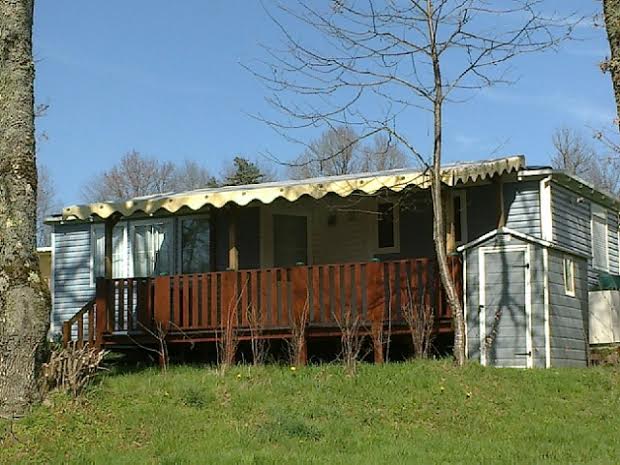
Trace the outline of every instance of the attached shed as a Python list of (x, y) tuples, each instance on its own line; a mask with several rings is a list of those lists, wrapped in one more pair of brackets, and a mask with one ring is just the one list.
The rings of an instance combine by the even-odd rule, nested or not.
[(459, 248), (464, 258), (464, 299), (468, 358), (489, 366), (530, 368), (535, 367), (583, 366), (587, 363), (588, 333), (588, 272), (587, 257), (540, 239), (506, 228), (501, 228), (485, 235), (474, 241)]

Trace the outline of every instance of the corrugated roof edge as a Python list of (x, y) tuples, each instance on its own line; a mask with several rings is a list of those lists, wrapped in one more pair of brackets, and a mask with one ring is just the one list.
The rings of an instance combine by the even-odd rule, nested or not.
[[(197, 210), (209, 204), (219, 208), (229, 202), (243, 206), (255, 200), (267, 204), (280, 197), (293, 202), (305, 194), (318, 199), (330, 193), (345, 197), (354, 192), (373, 194), (383, 189), (398, 191), (415, 184), (423, 189), (430, 186), (430, 176), (427, 170), (406, 168), (382, 171), (315, 178), (300, 180), (291, 180), (249, 185), (199, 189), (185, 192), (158, 194), (130, 199), (119, 202), (103, 202), (86, 205), (76, 205), (63, 209), (62, 220), (86, 220), (90, 217), (106, 218), (116, 213), (127, 216), (140, 211), (150, 215), (160, 209), (173, 213), (184, 207)], [(453, 163), (443, 167), (443, 180), (449, 185), (485, 179), (492, 176), (522, 170), (525, 165), (525, 158), (521, 155), (488, 160)], [(50, 222), (55, 222), (57, 218), (49, 218)]]

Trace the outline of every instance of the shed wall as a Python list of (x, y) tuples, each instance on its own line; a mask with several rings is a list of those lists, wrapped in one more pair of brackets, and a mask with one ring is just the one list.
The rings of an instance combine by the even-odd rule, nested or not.
[(587, 362), (587, 352), (586, 348), (588, 312), (587, 263), (585, 259), (575, 259), (575, 297), (566, 295), (564, 284), (563, 259), (564, 255), (556, 250), (549, 250), (549, 284), (550, 306), (551, 362), (553, 367), (570, 366), (585, 366)]
[(52, 242), (53, 246), (53, 311), (51, 317), (51, 333), (57, 333), (61, 331), (63, 322), (70, 318), (95, 296), (95, 289), (91, 273), (91, 224), (72, 224), (70, 225), (55, 225)]

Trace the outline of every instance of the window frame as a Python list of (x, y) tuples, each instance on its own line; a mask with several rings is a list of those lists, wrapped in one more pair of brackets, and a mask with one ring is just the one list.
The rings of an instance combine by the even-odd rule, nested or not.
[[(565, 295), (572, 297), (576, 297), (576, 289), (575, 266), (575, 262), (574, 258), (569, 256), (565, 255), (562, 262), (563, 266), (563, 280)], [(570, 270), (570, 277), (568, 272), (566, 271)]]
[[(400, 205), (398, 201), (393, 199), (378, 198), (376, 206), (377, 217), (374, 223), (374, 238), (377, 254), (400, 253)], [(390, 204), (392, 207), (394, 245), (387, 247), (379, 247), (379, 204)]]
[[(129, 258), (129, 269), (133, 278), (137, 278), (135, 267), (135, 230), (137, 226), (161, 224), (161, 223), (169, 225), (171, 236), (171, 249), (169, 258), (170, 262), (170, 269), (167, 276), (174, 275), (176, 268), (176, 255), (175, 250), (177, 241), (176, 234), (176, 230), (173, 217), (165, 217), (163, 218), (152, 218), (136, 220), (129, 223), (128, 240), (130, 245), (130, 249), (128, 254)], [(157, 275), (149, 275), (148, 277), (154, 277)]]
[[(604, 207), (595, 203), (591, 203), (590, 214), (591, 253), (592, 257), (592, 268), (599, 271), (609, 272), (610, 267), (609, 246), (609, 231), (608, 210)], [(595, 262), (594, 232), (595, 224), (597, 221), (602, 223), (604, 230), (604, 242), (605, 262), (602, 266)]]
[[(105, 223), (94, 223), (91, 225), (90, 236), (90, 280), (93, 287), (96, 283), (97, 278), (105, 276), (97, 276), (98, 261), (97, 260), (97, 239), (99, 234), (102, 234), (105, 240)], [(115, 228), (122, 228), (122, 243), (121, 247), (123, 251), (122, 255), (120, 276), (113, 276), (114, 279), (130, 278), (128, 264), (129, 266), (128, 233), (128, 222), (120, 222), (115, 225)], [(103, 251), (103, 255), (101, 258), (105, 264), (105, 251)]]

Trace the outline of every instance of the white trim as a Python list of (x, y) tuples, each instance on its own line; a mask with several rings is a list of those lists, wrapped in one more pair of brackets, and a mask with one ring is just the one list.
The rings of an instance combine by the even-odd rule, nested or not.
[(470, 242), (457, 248), (457, 251), (462, 253), (466, 250), (481, 244), (493, 237), (499, 234), (508, 234), (516, 238), (532, 243), (538, 244), (559, 251), (563, 253), (582, 258), (590, 259), (591, 256), (558, 245), (551, 242), (534, 237), (506, 227), (502, 227), (489, 232)]
[(530, 262), (531, 256), (531, 246), (529, 243), (526, 247), (524, 268), (525, 278), (525, 309), (527, 322), (526, 335), (526, 350), (529, 354), (526, 359), (526, 368), (533, 368), (533, 352), (532, 329), (532, 301), (531, 278), (531, 266)]
[[(594, 202), (590, 202), (590, 224), (591, 242), (592, 268), (599, 271), (609, 272), (610, 267), (609, 246), (609, 228), (608, 209)], [(599, 220), (604, 220), (603, 224), (605, 231), (605, 238), (604, 242), (605, 248), (605, 265), (601, 267), (599, 266), (595, 266), (594, 259), (594, 220), (595, 216), (600, 216)]]
[(51, 306), (52, 306), (50, 318), (50, 329), (49, 333), (55, 333), (57, 332), (54, 321), (55, 305), (55, 272), (56, 268), (55, 264), (56, 258), (56, 254), (55, 250), (56, 246), (56, 241), (55, 236), (56, 234), (54, 225), (51, 234), (51, 259), (50, 282), (50, 290)]
[(553, 239), (552, 203), (551, 182), (551, 177), (549, 176), (540, 181), (540, 204), (541, 226), (541, 236), (543, 240), (552, 241)]
[[(576, 289), (575, 268), (575, 264), (574, 260), (570, 257), (564, 256), (562, 260), (562, 268), (563, 280), (565, 295), (572, 297), (576, 297)], [(567, 270), (567, 263), (570, 265), (571, 271), (570, 282), (569, 277), (566, 272)], [(571, 284), (571, 286), (568, 285)]]
[(543, 282), (543, 302), (544, 312), (543, 316), (544, 322), (545, 346), (545, 364), (546, 368), (551, 368), (551, 355), (550, 332), (550, 305), (549, 282), (549, 270), (548, 249), (543, 247), (543, 273), (544, 277)]
[(478, 310), (479, 326), (480, 362), (482, 366), (487, 366), (486, 341), (486, 310), (485, 306), (486, 298), (486, 284), (485, 261), (485, 253), (483, 249), (479, 249), (479, 306)]
[(463, 267), (462, 271), (463, 287), (463, 309), (464, 329), (464, 333), (465, 357), (467, 359), (469, 358), (468, 345), (468, 340), (467, 305), (468, 304), (467, 299), (467, 254), (463, 254)]
[(530, 354), (526, 356), (525, 368), (531, 368), (533, 364), (532, 317), (532, 301), (530, 259), (530, 253), (531, 247), (528, 243), (527, 245), (519, 245), (497, 246), (481, 247), (479, 250), (479, 306), (480, 348), (480, 361), (483, 366), (487, 366), (486, 342), (486, 296), (485, 255), (490, 253), (511, 252), (523, 252), (524, 256), (524, 263), (525, 293), (524, 298), (525, 308), (526, 328), (525, 341), (526, 345), (525, 350)]

